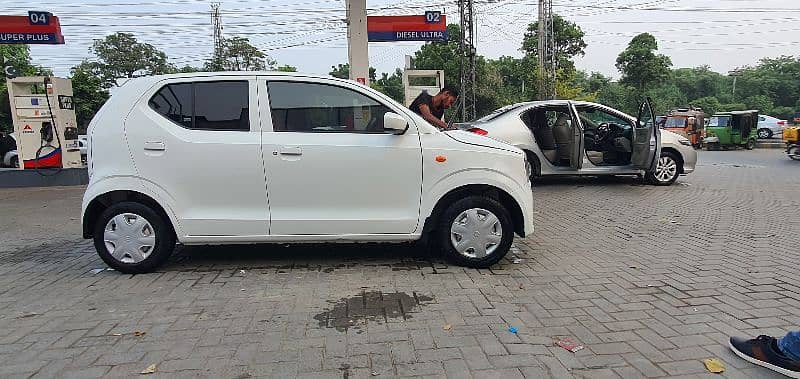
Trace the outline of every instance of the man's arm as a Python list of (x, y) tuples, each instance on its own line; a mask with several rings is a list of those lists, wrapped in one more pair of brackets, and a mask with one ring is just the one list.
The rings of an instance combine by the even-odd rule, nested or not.
[(430, 110), (429, 106), (426, 104), (420, 104), (419, 109), (422, 117), (427, 121), (442, 130), (447, 129), (448, 125), (440, 119), (433, 115)]

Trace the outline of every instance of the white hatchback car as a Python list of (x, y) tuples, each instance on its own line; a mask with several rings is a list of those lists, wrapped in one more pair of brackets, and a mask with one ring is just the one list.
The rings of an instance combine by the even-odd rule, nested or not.
[(90, 180), (82, 204), (83, 236), (92, 239), (101, 258), (111, 267), (125, 273), (151, 272), (168, 258), (176, 245), (278, 242), (380, 242), (428, 240), (455, 263), (472, 267), (486, 267), (500, 260), (510, 248), (514, 234), (525, 236), (533, 231), (533, 203), (529, 179), (530, 166), (519, 148), (465, 131), (442, 132), (385, 95), (356, 83), (334, 78), (270, 72), (178, 74), (131, 79), (112, 96), (90, 123), (88, 158)]

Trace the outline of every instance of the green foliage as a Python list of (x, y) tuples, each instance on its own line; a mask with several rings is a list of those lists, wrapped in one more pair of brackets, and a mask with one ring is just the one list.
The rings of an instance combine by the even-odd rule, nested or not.
[(717, 110), (721, 112), (736, 111), (747, 110), (748, 108), (746, 104), (742, 103), (726, 103), (728, 104), (723, 104), (721, 105), (719, 110)]
[(140, 42), (130, 33), (117, 32), (102, 39), (95, 40), (90, 50), (98, 57), (96, 71), (102, 77), (105, 89), (114, 85), (117, 78), (132, 78), (138, 76), (163, 74), (172, 72), (176, 69), (167, 62), (166, 54), (147, 43)]
[(720, 110), (721, 104), (717, 97), (711, 96), (707, 96), (691, 101), (690, 103), (693, 107), (698, 108), (702, 108), (703, 112), (709, 116)]
[(760, 114), (770, 114), (774, 108), (774, 104), (771, 98), (765, 95), (757, 95), (746, 98), (744, 101), (748, 109), (758, 110)]
[[(343, 64), (339, 64), (336, 66), (331, 66), (331, 70), (329, 73), (331, 76), (342, 79), (349, 79), (349, 74), (350, 70), (349, 67), (349, 63), (345, 63)], [(376, 69), (373, 67), (369, 67), (369, 77), (371, 82), (376, 80)]]
[(648, 33), (643, 33), (634, 37), (630, 42), (627, 48), (620, 53), (616, 61), (616, 67), (622, 74), (622, 78), (620, 82), (630, 85), (640, 90), (650, 87), (657, 86), (660, 82), (669, 78), (670, 74), (671, 59), (664, 55), (656, 54), (658, 47), (654, 36)]
[(776, 107), (772, 109), (772, 113), (770, 115), (777, 118), (785, 120), (792, 120), (796, 110), (792, 107), (787, 107), (779, 106), (781, 107)]
[(287, 65), (289, 64), (285, 64), (280, 66), (279, 66), (274, 70), (281, 72), (297, 72), (297, 68), (295, 66)]
[(79, 131), (85, 133), (88, 125), (92, 118), (108, 98), (109, 94), (104, 85), (98, 64), (93, 62), (84, 61), (71, 69), (71, 77), (73, 89), (73, 96), (77, 122)]
[[(578, 55), (584, 56), (584, 49), (588, 46), (582, 38), (586, 35), (579, 26), (572, 22), (567, 20), (556, 14), (553, 14), (554, 47), (556, 70), (568, 72), (576, 70), (572, 59)], [(524, 36), (521, 50), (530, 55), (536, 60), (539, 54), (538, 50), (539, 24), (537, 20), (536, 22), (529, 24), (527, 31)]]
[(241, 37), (236, 36), (229, 38), (223, 38), (220, 50), (215, 51), (213, 57), (205, 63), (205, 69), (209, 71), (256, 71), (269, 69), (273, 69), (277, 62), (265, 54), (256, 47), (250, 44), (249, 39)]
[(398, 68), (391, 76), (387, 73), (382, 73), (380, 78), (369, 83), (371, 87), (383, 93), (402, 104), (404, 99), (404, 90), (402, 82), (403, 71)]

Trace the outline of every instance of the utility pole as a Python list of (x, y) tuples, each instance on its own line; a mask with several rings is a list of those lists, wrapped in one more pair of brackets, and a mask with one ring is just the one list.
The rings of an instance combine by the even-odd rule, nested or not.
[(555, 46), (554, 35), (552, 5), (552, 0), (538, 0), (538, 61), (539, 69), (538, 96), (539, 100), (546, 100), (555, 98), (555, 54), (554, 50)]
[(469, 121), (476, 118), (476, 70), (475, 59), (476, 55), (475, 40), (474, 5), (473, 0), (459, 0), (461, 41), (459, 42), (460, 64), (460, 78), (461, 84), (460, 93), (461, 113), (461, 121)]
[(346, 0), (346, 9), (348, 48), (349, 78), (358, 82), (364, 85), (369, 85), (369, 67), (368, 44), (366, 7), (366, 0)]
[(212, 15), (213, 34), (214, 54), (214, 58), (221, 56), (222, 48), (222, 29), (220, 13), (220, 3), (211, 3)]
[(737, 77), (741, 76), (743, 70), (738, 68), (737, 69), (729, 70), (728, 75), (733, 77), (732, 98), (735, 102), (735, 93), (736, 83)]

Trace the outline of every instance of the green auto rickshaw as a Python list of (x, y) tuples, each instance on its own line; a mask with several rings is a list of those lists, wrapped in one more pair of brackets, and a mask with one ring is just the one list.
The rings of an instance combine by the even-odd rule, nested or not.
[(758, 110), (743, 111), (719, 112), (709, 118), (706, 128), (706, 135), (703, 142), (707, 150), (714, 150), (743, 147), (749, 150), (753, 149), (756, 144), (757, 135), (755, 131), (758, 120)]

